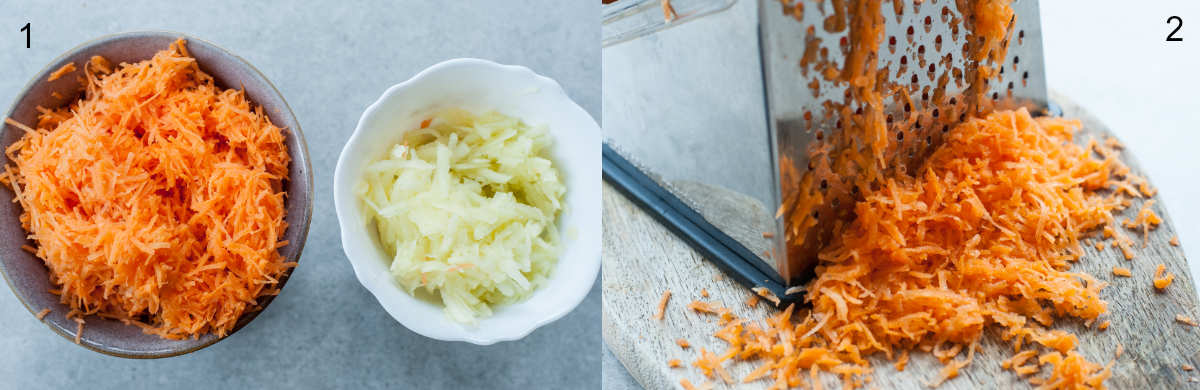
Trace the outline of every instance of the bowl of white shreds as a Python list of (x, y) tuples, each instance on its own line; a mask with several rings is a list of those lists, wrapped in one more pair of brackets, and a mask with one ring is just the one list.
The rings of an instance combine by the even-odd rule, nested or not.
[(502, 65), (480, 59), (456, 59), (440, 63), (389, 89), (366, 110), (338, 159), (334, 180), (334, 199), (344, 250), (361, 284), (370, 291), (389, 314), (407, 328), (426, 337), (484, 345), (523, 338), (537, 328), (565, 316), (585, 298), (599, 274), (601, 225), (600, 128), (593, 118), (569, 98), (558, 83), (523, 67)]

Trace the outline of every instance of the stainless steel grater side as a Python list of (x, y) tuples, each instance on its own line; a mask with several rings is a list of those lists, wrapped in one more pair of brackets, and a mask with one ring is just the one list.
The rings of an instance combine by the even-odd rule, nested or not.
[[(777, 194), (775, 206), (784, 208), (776, 226), (774, 259), (778, 272), (791, 283), (801, 282), (816, 263), (816, 251), (829, 242), (836, 224), (851, 217), (857, 189), (845, 169), (829, 168), (829, 154), (811, 154), (810, 150), (827, 149), (833, 133), (847, 129), (851, 110), (861, 112), (862, 107), (850, 106), (846, 83), (831, 81), (818, 65), (823, 62), (843, 66), (850, 27), (837, 26), (836, 1), (765, 1), (759, 1), (760, 51), (763, 70), (774, 179), (772, 192)], [(903, 170), (914, 165), (941, 143), (943, 134), (968, 115), (969, 105), (963, 95), (969, 83), (965, 69), (976, 65), (963, 57), (968, 39), (965, 18), (953, 0), (902, 1), (881, 3), (880, 16), (887, 22), (875, 62), (881, 70), (884, 89), (896, 92), (883, 100), (888, 142), (887, 168)], [(1043, 65), (1040, 21), (1037, 0), (1014, 0), (1006, 57), (998, 66), (999, 77), (986, 85), (990, 101), (979, 102), (984, 108), (1026, 106), (1033, 113), (1048, 106)], [(815, 206), (805, 209), (805, 215), (785, 215), (796, 210), (789, 205), (806, 196)], [(795, 246), (789, 249), (786, 242), (790, 235)]]
[[(835, 5), (851, 1), (758, 0), (757, 45), (731, 49), (748, 57), (727, 60), (749, 67), (761, 66), (761, 79), (737, 79), (746, 83), (762, 83), (764, 123), (747, 119), (744, 123), (710, 122), (670, 117), (670, 110), (644, 114), (641, 127), (605, 127), (605, 133), (614, 155), (624, 156), (666, 192), (688, 208), (701, 225), (710, 225), (717, 233), (685, 238), (718, 265), (738, 262), (703, 248), (696, 240), (719, 242), (754, 269), (743, 273), (768, 277), (738, 279), (744, 284), (767, 287), (783, 298), (786, 286), (804, 283), (816, 262), (815, 251), (829, 238), (835, 224), (849, 217), (856, 196), (850, 178), (808, 168), (821, 165), (809, 159), (810, 149), (819, 147), (841, 128), (834, 108), (845, 101), (846, 87), (825, 79), (811, 64), (819, 60), (838, 65), (845, 61), (842, 45), (847, 39), (847, 29), (826, 29), (826, 22), (838, 14)], [(882, 1), (880, 16), (887, 22), (877, 59), (900, 98), (883, 102), (891, 119), (886, 130), (898, 167), (914, 163), (941, 141), (942, 133), (963, 114), (966, 104), (960, 96), (968, 84), (954, 71), (967, 65), (961, 54), (968, 38), (954, 0)], [(1031, 112), (1047, 108), (1038, 7), (1036, 0), (1014, 0), (1015, 14), (1000, 77), (988, 84), (989, 105), (1030, 107)], [(787, 237), (791, 227), (786, 203), (802, 191), (822, 194), (810, 215), (815, 224), (789, 252)], [(671, 91), (694, 104), (721, 104), (721, 95), (707, 85), (730, 85), (724, 80), (701, 82)], [(660, 103), (668, 100), (650, 92), (639, 98), (646, 103)], [(746, 42), (755, 41), (754, 33), (744, 33)], [(648, 206), (650, 213), (671, 214)], [(800, 64), (809, 51), (807, 66)], [(674, 229), (682, 235), (689, 229)]]

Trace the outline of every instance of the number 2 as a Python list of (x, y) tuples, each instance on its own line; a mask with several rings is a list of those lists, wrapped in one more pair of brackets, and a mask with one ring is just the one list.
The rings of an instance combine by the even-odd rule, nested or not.
[(1174, 21), (1177, 22), (1175, 27), (1167, 37), (1165, 41), (1172, 42), (1178, 42), (1183, 41), (1183, 37), (1175, 37), (1175, 34), (1177, 34), (1181, 28), (1183, 24), (1182, 18), (1178, 16), (1171, 16), (1167, 19), (1167, 23), (1170, 24)]
[(30, 33), (31, 29), (30, 26), (30, 22), (29, 24), (28, 22), (18, 31), (25, 32), (26, 36), (26, 48), (30, 48)]

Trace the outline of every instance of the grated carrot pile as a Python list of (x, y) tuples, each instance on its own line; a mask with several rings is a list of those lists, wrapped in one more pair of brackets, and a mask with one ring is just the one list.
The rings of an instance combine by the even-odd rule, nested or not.
[[(986, 328), (997, 327), (1019, 353), (1009, 365), (1021, 375), (1032, 375), (1049, 366), (1049, 376), (1030, 378), (1044, 386), (1101, 387), (1111, 367), (1090, 362), (1075, 352), (1076, 335), (1047, 329), (1057, 317), (1070, 316), (1093, 322), (1108, 309), (1098, 294), (1106, 284), (1087, 274), (1071, 272), (1068, 267), (1084, 253), (1081, 236), (1114, 225), (1113, 212), (1123, 207), (1117, 184), (1129, 174), (1119, 162), (1071, 142), (1079, 122), (1058, 118), (1034, 118), (1023, 110), (995, 112), (982, 119), (971, 119), (951, 130), (946, 141), (920, 167), (918, 176), (899, 175), (855, 204), (856, 217), (821, 254), (816, 278), (806, 289), (813, 309), (792, 322), (792, 307), (759, 326), (707, 304), (692, 307), (696, 312), (722, 314), (722, 329), (714, 335), (730, 344), (722, 354), (703, 354), (694, 364), (711, 377), (727, 360), (760, 360), (779, 389), (802, 384), (804, 372), (824, 371), (840, 375), (845, 383), (858, 387), (870, 369), (866, 356), (878, 353), (893, 359), (915, 348), (933, 351), (947, 366), (933, 384), (952, 377), (971, 361), (971, 352)], [(1036, 349), (1047, 350), (1030, 363)]]
[(84, 98), (60, 110), (44, 110), (34, 130), (8, 119), (9, 124), (26, 131), (23, 137), (5, 151), (14, 165), (6, 168), (0, 179), (12, 188), (23, 209), (22, 224), (36, 244), (36, 254), (49, 268), (52, 285), (82, 329), (82, 315), (97, 315), (140, 325), (146, 332), (173, 339), (209, 333), (225, 336), (244, 312), (255, 310), (257, 297), (277, 293), (276, 284), (292, 265), (278, 253), (286, 226), (282, 180), (287, 177), (289, 160), (282, 131), (249, 102), (242, 91), (219, 89), (188, 54), (182, 39), (146, 61), (112, 67), (106, 60), (94, 58), (85, 65), (86, 90)]

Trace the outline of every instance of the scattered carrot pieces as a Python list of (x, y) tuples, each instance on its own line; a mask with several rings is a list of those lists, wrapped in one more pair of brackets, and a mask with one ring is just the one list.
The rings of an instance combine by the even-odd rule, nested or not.
[(755, 307), (758, 303), (760, 298), (759, 298), (757, 294), (750, 294), (747, 298), (744, 304), (748, 307)]
[(1108, 320), (1106, 320), (1104, 321), (1098, 325), (1098, 329), (1102, 331), (1106, 330), (1110, 325), (1112, 323)]
[(1196, 369), (1191, 365), (1189, 364), (1182, 364), (1181, 368), (1185, 371), (1192, 371)]
[(1119, 358), (1123, 355), (1124, 351), (1124, 349), (1123, 344), (1118, 344), (1115, 351), (1114, 356), (1114, 358)]
[(680, 359), (670, 359), (667, 363), (668, 367), (672, 368), (676, 368), (681, 366), (681, 362)]
[(1112, 270), (1113, 275), (1117, 276), (1126, 277), (1132, 277), (1131, 269), (1124, 267), (1120, 267), (1114, 266)]
[(1165, 264), (1158, 264), (1154, 275), (1153, 284), (1158, 290), (1162, 290), (1169, 286), (1173, 281), (1176, 276), (1172, 273), (1167, 273), (1165, 277), (1163, 275), (1165, 268)]
[(74, 63), (67, 63), (50, 74), (46, 81), (49, 82), (55, 81), (65, 75), (73, 72), (77, 69)]
[(138, 318), (146, 321), (143, 331), (174, 340), (213, 332), (222, 337), (232, 330), (241, 314), (257, 309), (256, 299), (277, 292), (276, 284), (293, 265), (278, 252), (286, 226), (282, 182), (287, 176), (290, 161), (282, 129), (273, 125), (260, 107), (254, 107), (242, 91), (221, 89), (187, 52), (182, 39), (146, 61), (124, 65), (109, 74), (100, 74), (95, 59), (84, 66), (85, 95), (68, 106), (41, 112), (35, 130), (6, 118), (6, 123), (25, 131), (5, 152), (13, 164), (0, 172), (0, 181), (12, 188), (22, 209), (21, 223), (35, 241), (36, 254), (49, 267), (51, 284), (78, 321), (90, 314), (129, 321)]
[(38, 313), (37, 313), (35, 317), (39, 320), (40, 320), (44, 319), (47, 315), (51, 313), (51, 309), (43, 309), (43, 310)]
[(1162, 223), (1162, 219), (1150, 208), (1155, 204), (1155, 200), (1147, 200), (1139, 211), (1135, 219), (1124, 221), (1124, 227), (1132, 229), (1141, 227), (1143, 235), (1143, 248), (1148, 244), (1148, 233)]
[(1180, 244), (1179, 240), (1177, 235), (1175, 236), (1174, 236), (1169, 240), (1169, 244), (1173, 246), (1178, 247)]
[(1176, 321), (1183, 324), (1195, 327), (1196, 326), (1200, 326), (1196, 321), (1189, 317), (1182, 314), (1177, 314), (1175, 318)]
[(707, 298), (710, 296), (709, 292), (705, 289), (701, 289), (701, 293), (700, 291), (701, 296)]
[(767, 238), (767, 239), (775, 237), (774, 236), (774, 234), (770, 232), (763, 232), (762, 235), (763, 238)]
[(696, 390), (696, 387), (689, 381), (685, 378), (681, 379), (679, 383), (680, 383), (681, 387), (687, 390)]
[(686, 339), (680, 338), (676, 340), (676, 344), (682, 349), (686, 349), (690, 348), (690, 344)]
[(665, 312), (666, 307), (671, 296), (671, 291), (666, 289), (663, 293), (658, 304), (656, 313), (654, 315), (654, 319), (658, 320), (662, 320), (664, 318)]

